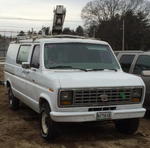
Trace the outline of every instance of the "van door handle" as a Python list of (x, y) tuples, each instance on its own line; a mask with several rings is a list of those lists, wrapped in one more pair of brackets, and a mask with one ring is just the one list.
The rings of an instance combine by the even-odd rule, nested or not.
[(29, 74), (30, 72), (27, 70), (26, 70), (21, 71), (25, 74)]
[(30, 69), (35, 72), (36, 72), (36, 69), (34, 68)]
[(26, 74), (29, 74), (31, 72), (27, 71), (26, 70)]
[(32, 79), (32, 82), (35, 83), (35, 81), (36, 80)]

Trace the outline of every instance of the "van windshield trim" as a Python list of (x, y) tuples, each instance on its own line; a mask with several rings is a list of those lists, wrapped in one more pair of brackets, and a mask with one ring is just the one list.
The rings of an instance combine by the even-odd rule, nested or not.
[[(108, 44), (89, 43), (73, 42), (64, 42), (62, 43), (45, 43), (44, 46), (44, 65), (45, 69), (53, 69), (53, 67), (55, 67), (54, 69), (59, 69), (59, 70), (68, 68), (66, 69), (68, 70), (69, 68), (67, 67), (74, 67), (69, 69), (82, 69), (92, 71), (92, 70), (95, 71), (99, 69), (103, 69), (114, 70), (116, 71), (121, 69), (119, 64), (112, 51)], [(93, 58), (92, 59), (90, 54), (86, 56), (84, 55), (83, 56), (83, 60), (81, 54), (87, 54), (89, 51), (96, 56), (97, 53), (100, 54), (99, 51), (104, 51), (105, 53), (105, 55), (109, 55), (108, 60), (104, 59), (103, 63), (99, 61), (99, 57), (95, 57), (96, 59), (95, 61), (93, 56)], [(55, 62), (51, 62), (50, 64), (45, 63), (47, 62), (45, 61), (49, 59), (54, 59)], [(64, 54), (68, 58), (72, 56), (73, 59), (69, 60), (64, 57)], [(59, 68), (59, 65), (63, 65), (65, 67), (63, 68)], [(48, 55), (52, 55), (51, 56), (46, 59), (46, 55), (47, 57)], [(101, 47), (101, 49), (98, 49), (98, 47)], [(77, 52), (79, 56), (77, 58)], [(88, 61), (87, 59), (89, 58), (90, 60)], [(109, 60), (112, 60), (111, 63)], [(87, 49), (84, 48), (86, 47)], [(62, 58), (57, 58), (60, 57)], [(60, 59), (63, 58), (65, 59)], [(87, 58), (86, 60), (84, 59)]]

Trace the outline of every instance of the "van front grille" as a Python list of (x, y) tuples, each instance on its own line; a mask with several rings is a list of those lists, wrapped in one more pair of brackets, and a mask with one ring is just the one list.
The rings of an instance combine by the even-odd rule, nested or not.
[(122, 89), (116, 88), (112, 88), (114, 89), (87, 89), (75, 90), (73, 91), (74, 93), (73, 105), (78, 106), (89, 106), (94, 105), (92, 106), (98, 105), (99, 106), (111, 105), (128, 104), (132, 103), (131, 101), (133, 89), (130, 88), (126, 89), (127, 88)]

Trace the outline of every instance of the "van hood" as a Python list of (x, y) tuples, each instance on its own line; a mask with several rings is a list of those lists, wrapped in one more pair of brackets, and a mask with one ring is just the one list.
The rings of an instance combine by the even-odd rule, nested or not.
[(53, 77), (56, 81), (56, 79), (59, 80), (60, 86), (62, 88), (87, 88), (96, 87), (118, 87), (135, 86), (144, 86), (144, 82), (143, 81), (140, 77), (130, 74), (125, 73), (121, 71), (116, 72), (114, 71), (109, 71), (91, 72), (86, 72), (64, 71), (56, 71), (50, 74), (50, 72), (48, 75)]

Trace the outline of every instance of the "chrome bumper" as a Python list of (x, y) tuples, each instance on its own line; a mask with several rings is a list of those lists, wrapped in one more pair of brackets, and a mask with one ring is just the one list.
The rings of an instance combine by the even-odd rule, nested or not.
[[(50, 115), (53, 121), (58, 122), (84, 122), (93, 121), (97, 121), (97, 112), (51, 112)], [(108, 111), (106, 111), (111, 113), (111, 119), (108, 120), (111, 120), (123, 119), (136, 118), (140, 118), (144, 117), (145, 111), (147, 111), (143, 108), (139, 108), (135, 109), (126, 109), (122, 110)], [(102, 114), (104, 112), (103, 110)]]

